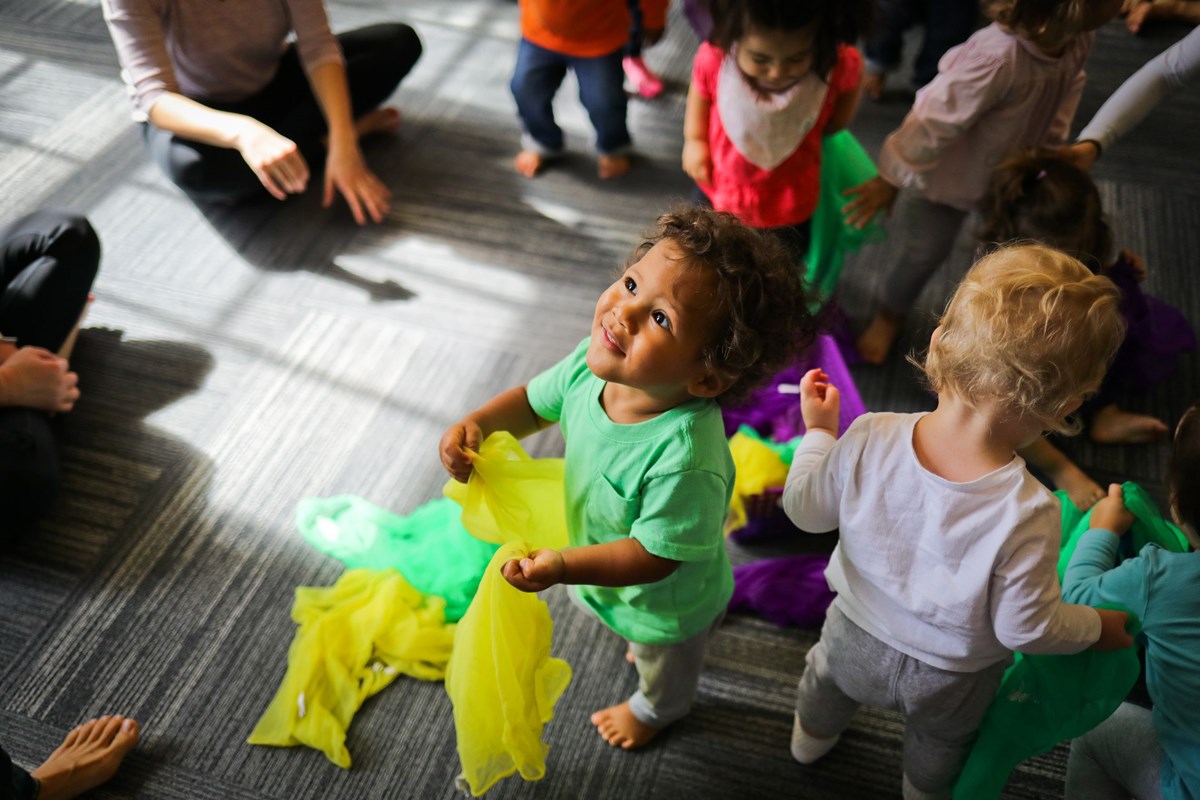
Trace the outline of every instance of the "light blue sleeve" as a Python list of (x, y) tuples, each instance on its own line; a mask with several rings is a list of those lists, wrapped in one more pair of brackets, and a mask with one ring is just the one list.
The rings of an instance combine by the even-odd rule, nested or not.
[(1127, 609), (1141, 619), (1145, 618), (1148, 594), (1147, 559), (1140, 557), (1130, 558), (1114, 568), (1120, 539), (1112, 532), (1101, 529), (1092, 529), (1082, 536), (1064, 574), (1063, 583), (1063, 598), (1065, 602), (1092, 606), (1105, 605), (1118, 605)]

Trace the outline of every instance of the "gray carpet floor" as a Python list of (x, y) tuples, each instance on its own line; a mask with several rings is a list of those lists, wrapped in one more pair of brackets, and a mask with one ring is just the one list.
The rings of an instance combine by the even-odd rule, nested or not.
[[(74, 724), (104, 712), (130, 713), (142, 722), (142, 741), (100, 798), (451, 798), (457, 768), (450, 706), (440, 685), (402, 679), (365, 706), (349, 733), (354, 768), (340, 771), (313, 750), (250, 747), (243, 742), (282, 678), (293, 627), (288, 614), (295, 586), (332, 584), (342, 567), (309, 548), (293, 529), (299, 499), (351, 491), (402, 513), (437, 495), (445, 478), (434, 451), (443, 427), (493, 394), (550, 366), (586, 333), (595, 298), (656, 214), (691, 191), (679, 167), (682, 110), (695, 39), (680, 16), (648, 60), (669, 78), (669, 93), (654, 102), (632, 101), (629, 119), (641, 153), (629, 177), (609, 184), (596, 179), (587, 122), (569, 81), (557, 100), (572, 155), (532, 182), (510, 169), (519, 131), (507, 87), (517, 39), (516, 6), (501, 0), (338, 0), (329, 4), (335, 30), (398, 17), (418, 27), (427, 52), (395, 98), (406, 119), (397, 137), (368, 143), (367, 156), (396, 194), (386, 222), (360, 230), (343, 207), (324, 213), (315, 197), (217, 208), (196, 207), (165, 181), (149, 161), (133, 125), (97, 0), (0, 1), (0, 219), (52, 204), (86, 212), (105, 244), (97, 297), (74, 359), (85, 397), (61, 425), (66, 488), (57, 511), (0, 562), (0, 739), (20, 764), (36, 765)], [(550, 591), (556, 649), (576, 673), (545, 734), (551, 748), (544, 781), (508, 780), (490, 794), (512, 798), (721, 797), (883, 798), (899, 796), (901, 720), (890, 714), (863, 709), (837, 749), (815, 767), (799, 767), (787, 752), (794, 684), (816, 632), (780, 629), (752, 617), (732, 616), (713, 640), (695, 712), (639, 754), (613, 751), (590, 728), (589, 712), (628, 696), (637, 682), (620, 640), (574, 610), (559, 589)], [(1171, 98), (1095, 168), (1120, 244), (1144, 254), (1152, 270), (1146, 287), (1200, 320), (1194, 273), (1200, 246), (1200, 194), (1194, 138), (1200, 102), (1195, 92)], [(1163, 27), (1135, 40), (1115, 22), (1101, 32), (1078, 122), (1082, 122), (1128, 74), (1183, 33)], [(1079, 439), (1066, 447), (1101, 479), (1133, 477), (1161, 493), (1165, 446), (1101, 447)], [(931, 406), (899, 352), (883, 368), (856, 368), (859, 387), (871, 409), (912, 410)], [(1060, 796), (1063, 748), (1020, 766), (1004, 794), (1012, 800)], [(854, 321), (868, 317), (871, 287), (890, 251), (884, 244), (855, 256), (845, 274), (843, 300)], [(1173, 422), (1200, 389), (1194, 357), (1174, 380), (1127, 404)], [(873, 153), (907, 108), (908, 95), (897, 91), (879, 103), (866, 102), (853, 129)], [(966, 244), (922, 301), (931, 314), (967, 258)], [(767, 549), (732, 548), (736, 561), (830, 543), (813, 540)], [(552, 430), (529, 442), (536, 455), (558, 455), (562, 442)], [(914, 315), (905, 342), (920, 342), (930, 329), (930, 313)]]

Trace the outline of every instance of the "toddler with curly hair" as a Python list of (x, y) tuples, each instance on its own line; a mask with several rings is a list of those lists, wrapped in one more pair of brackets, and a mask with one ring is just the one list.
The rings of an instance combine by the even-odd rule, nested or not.
[(733, 578), (722, 531), (734, 482), (734, 468), (718, 404), (735, 403), (790, 362), (816, 335), (797, 274), (777, 239), (740, 224), (732, 214), (688, 207), (659, 217), (657, 231), (639, 247), (625, 270), (598, 299), (589, 335), (561, 362), (524, 385), (502, 393), (449, 428), (439, 443), (442, 463), (454, 478), (465, 482), (471, 471), (471, 454), (490, 433), (504, 429), (519, 438), (559, 421), (566, 444), (565, 493), (570, 548), (544, 548), (502, 566), (505, 579), (523, 591), (541, 591), (555, 584), (571, 584), (572, 600), (631, 643), (627, 657), (637, 667), (640, 688), (626, 701), (595, 712), (591, 720), (608, 743), (628, 750), (646, 744), (663, 728), (687, 714), (696, 692), (706, 646), (733, 592)]

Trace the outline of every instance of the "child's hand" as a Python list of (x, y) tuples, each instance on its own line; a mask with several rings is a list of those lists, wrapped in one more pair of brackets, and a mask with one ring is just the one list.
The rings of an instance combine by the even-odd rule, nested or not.
[(839, 423), (840, 398), (838, 389), (829, 382), (828, 375), (819, 369), (812, 369), (805, 374), (800, 383), (801, 412), (807, 430), (822, 430), (836, 437)]
[(1098, 528), (1110, 531), (1121, 537), (1128, 531), (1134, 521), (1134, 516), (1125, 508), (1121, 485), (1114, 483), (1109, 485), (1108, 494), (1093, 507), (1090, 522), (1091, 528)]
[(700, 139), (686, 139), (682, 156), (682, 163), (685, 173), (700, 185), (711, 185), (711, 154), (708, 142)]
[(1093, 140), (1083, 140), (1055, 150), (1055, 154), (1059, 157), (1069, 161), (1079, 168), (1086, 171), (1092, 166), (1100, 154), (1099, 145)]
[(1097, 651), (1111, 651), (1133, 646), (1133, 637), (1124, 629), (1129, 616), (1126, 612), (1109, 609), (1100, 609), (1095, 610), (1100, 617), (1102, 626), (1100, 638), (1089, 649)]
[(455, 480), (466, 483), (473, 469), (471, 457), (472, 452), (477, 453), (482, 439), (482, 432), (478, 424), (465, 420), (451, 426), (444, 434), (439, 445), (439, 454), (444, 467)]
[(864, 228), (880, 210), (889, 213), (898, 192), (897, 188), (881, 176), (877, 176), (868, 181), (844, 191), (842, 195), (856, 198), (842, 207), (842, 211), (846, 216), (846, 223), (860, 229)]
[(521, 591), (530, 592), (539, 592), (562, 581), (565, 574), (565, 562), (560, 551), (550, 548), (542, 548), (534, 551), (528, 556), (519, 560), (513, 559), (506, 562), (501, 569), (503, 577), (512, 585)]

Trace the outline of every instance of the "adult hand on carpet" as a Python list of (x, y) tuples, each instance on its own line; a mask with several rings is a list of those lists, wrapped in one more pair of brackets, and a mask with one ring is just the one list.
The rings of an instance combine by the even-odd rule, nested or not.
[(69, 370), (67, 361), (42, 348), (34, 347), (25, 347), (20, 349), (0, 365), (0, 407), (23, 407), (39, 409), (49, 412), (69, 412), (80, 395), (77, 374)]
[(391, 192), (366, 165), (356, 143), (342, 147), (336, 147), (331, 144), (326, 165), (324, 184), (323, 207), (329, 208), (333, 202), (335, 188), (345, 199), (358, 225), (365, 224), (368, 216), (376, 223), (382, 222), (390, 207)]

